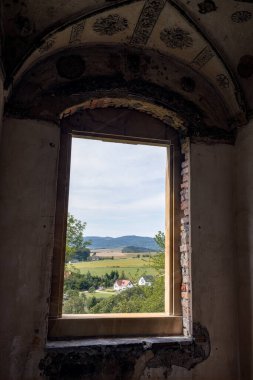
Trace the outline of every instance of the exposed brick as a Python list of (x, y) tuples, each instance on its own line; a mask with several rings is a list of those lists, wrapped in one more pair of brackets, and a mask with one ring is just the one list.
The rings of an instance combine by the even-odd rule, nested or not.
[(185, 168), (181, 171), (181, 175), (185, 175), (188, 174), (189, 170), (189, 168), (187, 167)]
[(181, 205), (180, 204), (181, 212), (181, 216), (183, 213), (183, 217), (181, 217), (181, 231), (180, 260), (182, 275), (181, 296), (181, 300), (183, 315), (183, 325), (184, 335), (189, 335), (190, 329), (191, 312), (190, 307), (190, 299), (191, 295), (190, 288), (190, 262), (189, 258), (190, 248), (189, 243), (190, 239), (189, 232), (189, 213), (190, 209), (189, 194), (189, 175), (190, 169), (189, 164), (190, 162), (189, 157), (190, 159), (189, 139), (185, 139), (181, 144), (181, 151), (184, 156), (184, 160), (181, 165), (181, 189), (180, 193)]
[(189, 208), (189, 202), (187, 201), (183, 201), (181, 204), (181, 210), (185, 210), (185, 209)]
[(185, 310), (188, 315), (189, 311), (189, 301), (187, 299), (183, 298), (181, 298), (181, 300), (182, 306), (187, 308), (187, 310)]
[(188, 188), (189, 184), (189, 182), (187, 181), (185, 182), (180, 185), (182, 189), (184, 188)]
[(186, 155), (189, 151), (189, 143), (188, 142), (184, 142), (181, 146), (181, 150), (182, 154)]
[(181, 218), (181, 224), (184, 224), (189, 223), (189, 217), (185, 217)]
[(181, 258), (181, 262), (180, 260), (181, 264), (182, 267), (187, 267), (189, 264), (189, 259), (187, 259)]
[(182, 182), (188, 182), (189, 180), (189, 176), (187, 175), (183, 175), (182, 178)]
[(181, 245), (180, 248), (180, 252), (183, 252), (188, 251), (189, 247), (189, 245), (187, 244), (183, 244), (185, 245)]
[(189, 208), (185, 208), (184, 211), (184, 215), (187, 216), (189, 215)]
[(189, 277), (190, 273), (189, 268), (187, 267), (182, 267), (182, 271), (183, 275), (188, 275)]
[(185, 274), (183, 274), (182, 279), (183, 282), (188, 283), (190, 282), (190, 276)]
[(184, 245), (188, 245), (189, 241), (189, 239), (188, 235), (184, 237), (181, 237), (181, 244)]
[(182, 283), (181, 287), (181, 291), (184, 292), (190, 292), (190, 284), (188, 283)]

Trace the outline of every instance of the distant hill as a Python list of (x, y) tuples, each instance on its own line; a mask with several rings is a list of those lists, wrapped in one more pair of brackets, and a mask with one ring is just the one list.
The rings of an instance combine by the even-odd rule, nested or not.
[(153, 249), (141, 247), (131, 246), (127, 246), (123, 248), (122, 249), (122, 253), (141, 253), (146, 252), (148, 253), (153, 251)]
[(138, 247), (143, 248), (150, 250), (155, 250), (153, 251), (159, 250), (159, 246), (158, 246), (153, 238), (149, 237), (145, 237), (139, 236), (132, 235), (128, 236), (124, 236), (115, 238), (111, 237), (86, 236), (84, 240), (86, 241), (88, 240), (92, 242), (92, 243), (89, 247), (89, 249), (100, 249), (105, 248), (103, 249), (114, 248), (122, 248), (130, 246)]

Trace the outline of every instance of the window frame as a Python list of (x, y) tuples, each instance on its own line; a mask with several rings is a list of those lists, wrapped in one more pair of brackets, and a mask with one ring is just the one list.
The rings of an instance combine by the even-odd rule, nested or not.
[[(73, 127), (66, 117), (61, 124), (56, 206), (53, 259), (52, 264), (52, 274), (48, 330), (48, 339), (70, 338), (114, 337), (149, 336), (178, 336), (183, 334), (183, 322), (180, 291), (181, 283), (180, 252), (180, 179), (181, 164), (180, 145), (178, 141), (178, 136), (173, 135), (172, 138), (164, 140), (156, 138), (133, 136), (119, 133), (111, 134), (110, 130), (101, 132), (83, 130), (82, 126), (77, 125)], [(65, 252), (69, 188), (71, 153), (71, 143), (72, 137), (81, 137), (101, 140), (167, 146), (166, 195), (165, 211), (166, 215), (165, 234), (166, 238), (165, 245), (165, 251), (172, 252), (165, 255), (166, 261), (165, 268), (169, 272), (165, 283), (166, 313), (90, 314), (68, 314), (62, 315), (63, 290), (64, 278)]]

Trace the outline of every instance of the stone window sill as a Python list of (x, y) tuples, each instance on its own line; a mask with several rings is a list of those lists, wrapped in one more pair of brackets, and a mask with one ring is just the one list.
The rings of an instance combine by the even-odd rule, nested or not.
[(45, 350), (45, 358), (40, 361), (40, 368), (42, 373), (47, 379), (54, 380), (59, 379), (63, 380), (72, 379), (89, 380), (102, 379), (115, 379), (125, 380), (140, 379), (145, 371), (155, 368), (161, 367), (168, 372), (172, 370), (172, 366), (177, 366), (185, 368), (189, 370), (199, 363), (207, 359), (210, 353), (210, 343), (207, 329), (203, 327), (199, 324), (195, 324), (194, 331), (194, 336), (190, 338), (180, 336), (168, 337), (114, 338), (92, 339), (69, 340), (63, 341), (48, 341)]

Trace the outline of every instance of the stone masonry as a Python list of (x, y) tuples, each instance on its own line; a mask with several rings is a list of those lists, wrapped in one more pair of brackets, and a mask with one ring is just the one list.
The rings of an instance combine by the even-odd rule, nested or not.
[(184, 336), (188, 336), (192, 335), (191, 303), (191, 273), (190, 269), (191, 257), (190, 230), (190, 143), (189, 138), (185, 138), (185, 139), (181, 141), (181, 151), (183, 158), (181, 166), (181, 193), (180, 191), (181, 199), (181, 244), (180, 248), (181, 258), (182, 279), (181, 290), (181, 296), (183, 319), (183, 332)]

